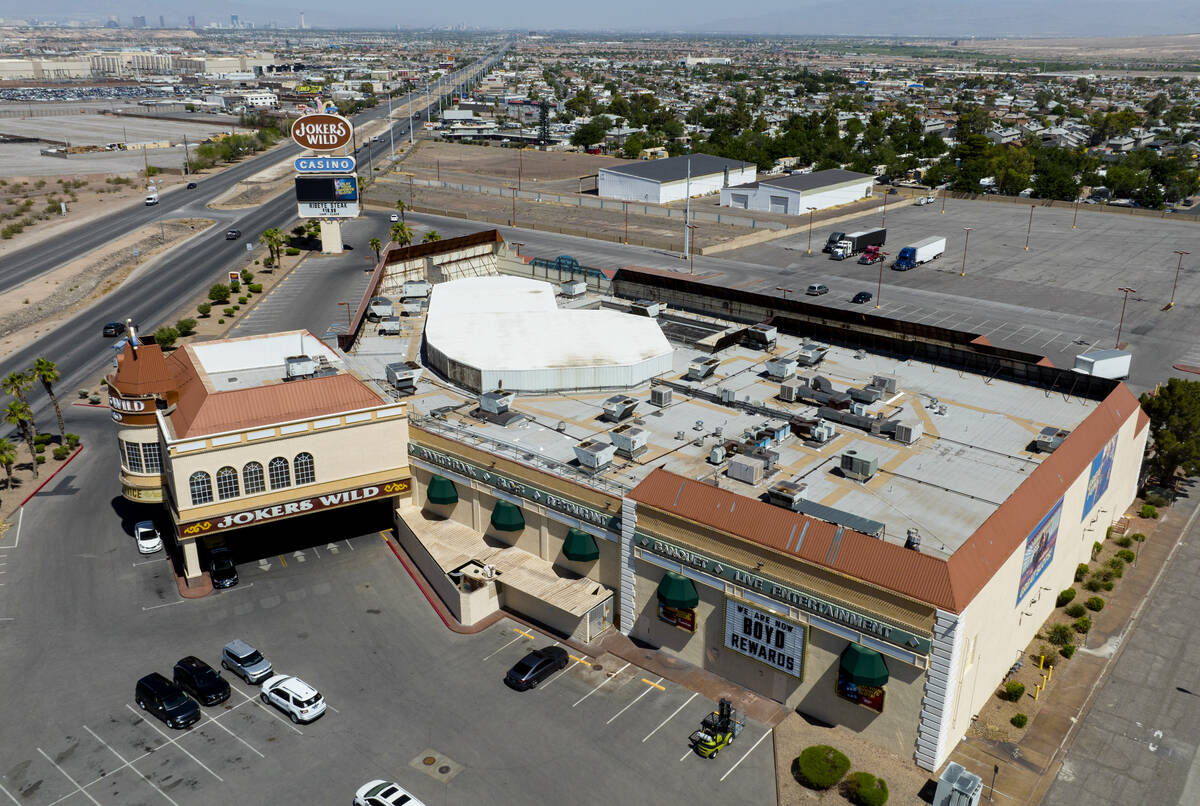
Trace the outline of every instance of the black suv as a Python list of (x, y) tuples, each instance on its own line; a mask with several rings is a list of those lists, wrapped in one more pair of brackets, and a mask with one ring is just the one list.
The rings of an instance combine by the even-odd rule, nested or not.
[(194, 656), (188, 656), (179, 660), (173, 670), (174, 683), (205, 706), (210, 706), (222, 703), (230, 697), (231, 690), (229, 685), (216, 670), (202, 660)]
[(151, 713), (172, 728), (185, 728), (197, 722), (201, 715), (199, 706), (182, 689), (160, 674), (156, 672), (139, 679), (135, 692), (135, 700), (139, 707)]
[(235, 228), (227, 230), (225, 237), (226, 240), (238, 240), (241, 236), (241, 231)]

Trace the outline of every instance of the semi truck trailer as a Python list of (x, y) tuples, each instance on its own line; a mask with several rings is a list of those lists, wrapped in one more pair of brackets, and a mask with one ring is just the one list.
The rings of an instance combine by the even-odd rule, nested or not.
[(845, 234), (830, 250), (831, 259), (841, 260), (860, 254), (869, 246), (884, 246), (886, 239), (886, 228), (878, 228), (869, 230)]
[(901, 271), (911, 270), (927, 262), (941, 257), (944, 253), (946, 245), (946, 238), (938, 236), (923, 239), (902, 248), (899, 252), (892, 268)]

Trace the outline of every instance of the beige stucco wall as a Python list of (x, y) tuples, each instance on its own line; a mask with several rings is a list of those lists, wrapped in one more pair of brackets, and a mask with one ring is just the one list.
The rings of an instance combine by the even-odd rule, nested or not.
[[(695, 582), (700, 601), (696, 609), (696, 631), (692, 633), (662, 621), (658, 616), (657, 586), (666, 570), (640, 559), (635, 561), (637, 616), (631, 636), (670, 651), (686, 661), (793, 708), (835, 724), (844, 725), (869, 737), (871, 741), (903, 756), (912, 755), (924, 686), (925, 671), (886, 656), (890, 677), (882, 714), (842, 699), (836, 695), (837, 671), (841, 653), (849, 644), (843, 638), (806, 626), (803, 678), (798, 679), (726, 647), (724, 634), (726, 597), (723, 591)], [(760, 602), (746, 602), (757, 609), (765, 609)], [(776, 613), (781, 618), (788, 618), (782, 611)]]
[(1108, 488), (1085, 521), (1082, 516), (1092, 459), (1064, 493), (1058, 535), (1051, 563), (1022, 600), (1017, 602), (1025, 540), (961, 614), (960, 664), (953, 677), (957, 688), (947, 739), (950, 747), (966, 732), (972, 718), (999, 687), (1007, 670), (1015, 663), (1043, 625), (1070, 620), (1060, 613), (1055, 614), (1056, 593), (1072, 585), (1077, 564), (1089, 562), (1093, 543), (1105, 539), (1106, 528), (1121, 517), (1134, 498), (1148, 430), (1136, 435), (1137, 410), (1133, 411), (1121, 427)]

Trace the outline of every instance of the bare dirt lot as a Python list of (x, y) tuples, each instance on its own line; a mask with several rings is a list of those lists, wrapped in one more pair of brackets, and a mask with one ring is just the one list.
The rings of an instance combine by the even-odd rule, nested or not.
[(970, 50), (1012, 56), (1018, 58), (1048, 58), (1089, 62), (1113, 60), (1143, 62), (1197, 62), (1200, 58), (1200, 34), (1182, 34), (1178, 35), (1098, 38), (997, 39), (993, 40), (975, 40), (970, 43)]
[(448, 181), (487, 178), (502, 182), (516, 183), (519, 174), (523, 188), (532, 188), (534, 183), (558, 190), (575, 190), (579, 179), (595, 175), (599, 169), (630, 162), (626, 160), (574, 152), (545, 152), (530, 148), (521, 149), (496, 146), (468, 145), (426, 140), (402, 164), (402, 169), (423, 176), (440, 174), (441, 178)]

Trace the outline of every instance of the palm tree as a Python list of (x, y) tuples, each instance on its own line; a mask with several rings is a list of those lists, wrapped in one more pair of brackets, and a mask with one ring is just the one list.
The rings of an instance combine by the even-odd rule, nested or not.
[(427, 243), (442, 240), (440, 234), (435, 230), (430, 230), (423, 236), (423, 243)]
[(5, 421), (18, 427), (25, 439), (31, 458), (31, 462), (34, 478), (38, 477), (37, 461), (32, 424), (32, 413), (28, 405), (18, 400), (12, 400), (4, 410), (4, 417)]
[[(15, 371), (8, 374), (0, 383), (0, 390), (12, 396), (28, 409), (29, 405), (24, 393), (32, 387), (34, 379), (32, 373), (28, 371), (21, 372)], [(29, 421), (33, 436), (37, 435), (36, 426), (33, 422), (32, 412), (30, 414)]]
[(405, 212), (408, 208), (403, 200), (398, 199), (395, 206), (399, 213), (401, 218), (401, 222), (405, 224)]
[(4, 469), (7, 475), (7, 488), (12, 490), (13, 482), (13, 468), (16, 462), (17, 456), (16, 447), (6, 438), (0, 438), (0, 464)]
[(413, 240), (413, 235), (411, 231), (404, 222), (395, 222), (390, 229), (390, 238), (401, 247), (405, 247), (411, 244)]
[(269, 228), (260, 235), (260, 242), (267, 246), (273, 263), (278, 264), (284, 243), (284, 237), (281, 231), (277, 228)]
[(65, 429), (65, 423), (61, 407), (51, 385), (59, 380), (60, 374), (56, 364), (45, 357), (40, 357), (35, 360), (32, 370), (33, 377), (40, 381), (48, 396), (51, 400), (56, 412), (58, 425), (60, 432), (61, 444), (66, 444)]
[(373, 250), (376, 253), (377, 263), (380, 259), (382, 243), (379, 238), (371, 238), (369, 241), (369, 248)]

